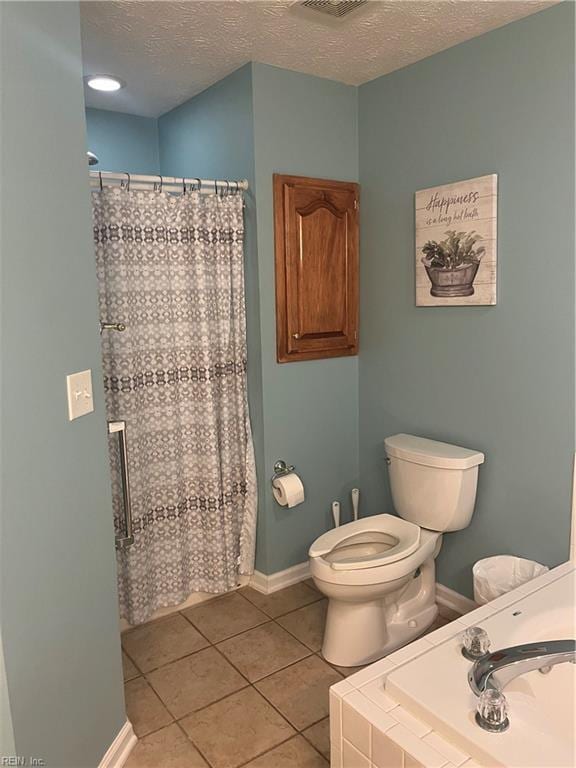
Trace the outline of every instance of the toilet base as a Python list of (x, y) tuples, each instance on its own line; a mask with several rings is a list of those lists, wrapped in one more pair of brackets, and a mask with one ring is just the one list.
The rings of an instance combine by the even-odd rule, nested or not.
[(378, 599), (365, 602), (355, 602), (330, 598), (328, 607), (322, 654), (325, 660), (338, 666), (347, 667), (363, 666), (381, 658), (416, 639), (434, 622), (438, 613), (435, 598), (434, 560), (430, 559), (422, 566), (420, 574), (398, 592)]

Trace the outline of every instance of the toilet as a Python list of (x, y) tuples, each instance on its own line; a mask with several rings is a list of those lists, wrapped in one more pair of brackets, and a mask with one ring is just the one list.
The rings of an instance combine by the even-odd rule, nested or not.
[(366, 517), (331, 530), (319, 537), (309, 549), (310, 571), (316, 587), (329, 599), (322, 653), (328, 662), (345, 667), (365, 665), (382, 657), (417, 637), (432, 624), (437, 614), (435, 598), (435, 559), (441, 547), (443, 533), (463, 529), (469, 525), (475, 505), (479, 464), (484, 462), (484, 453), (408, 434), (397, 434), (384, 440), (393, 505), (396, 515), (382, 514)]

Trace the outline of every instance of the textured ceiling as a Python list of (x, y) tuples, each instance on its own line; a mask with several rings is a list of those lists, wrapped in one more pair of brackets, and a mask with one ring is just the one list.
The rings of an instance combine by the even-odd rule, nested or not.
[(126, 81), (126, 88), (115, 94), (97, 94), (87, 89), (87, 104), (91, 106), (150, 116), (158, 116), (188, 99), (249, 61), (257, 61), (357, 85), (402, 67), (461, 42), (555, 4), (559, 0), (372, 0), (343, 19), (336, 20), (302, 8), (292, 0), (192, 0), (185, 2), (122, 0), (118, 2), (82, 2), (84, 73), (112, 73)]

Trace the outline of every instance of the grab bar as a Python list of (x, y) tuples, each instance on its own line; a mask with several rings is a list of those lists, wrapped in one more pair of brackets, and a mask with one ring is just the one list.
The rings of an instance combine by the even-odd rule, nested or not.
[(108, 431), (109, 435), (118, 434), (118, 440), (122, 491), (125, 528), (125, 536), (116, 536), (116, 547), (123, 550), (134, 543), (134, 537), (132, 527), (132, 515), (128, 463), (128, 459), (126, 435), (126, 421), (110, 421), (108, 424)]

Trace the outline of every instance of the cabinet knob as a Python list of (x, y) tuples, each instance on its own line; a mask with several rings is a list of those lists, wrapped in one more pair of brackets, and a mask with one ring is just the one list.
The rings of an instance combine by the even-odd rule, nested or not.
[(300, 334), (298, 333), (294, 333), (293, 335), (292, 333), (292, 338), (298, 340), (300, 338)]

